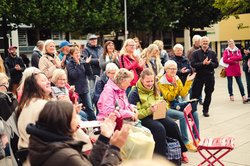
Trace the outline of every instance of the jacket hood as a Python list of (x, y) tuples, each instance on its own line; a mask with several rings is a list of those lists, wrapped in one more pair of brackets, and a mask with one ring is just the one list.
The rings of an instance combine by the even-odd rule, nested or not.
[(33, 51), (37, 51), (41, 53), (42, 53), (37, 47), (36, 45), (33, 50)]
[(106, 84), (109, 79), (107, 75), (106, 76), (106, 72), (104, 72), (101, 76), (100, 78), (103, 83)]
[(138, 91), (140, 91), (142, 93), (151, 94), (152, 93), (153, 95), (154, 91), (154, 87), (153, 87), (150, 89), (145, 88), (142, 83), (141, 80), (142, 79), (139, 79), (136, 85), (138, 87)]
[(105, 86), (109, 86), (116, 91), (121, 92), (125, 90), (120, 89), (110, 78)]
[[(173, 84), (169, 82), (166, 78), (165, 74), (160, 78), (159, 83), (163, 84), (167, 84), (171, 85)], [(176, 77), (175, 75), (176, 81), (180, 78), (176, 75)]]
[(234, 52), (238, 51), (238, 48), (236, 46), (232, 49), (229, 47), (225, 48), (228, 50), (232, 52)]
[(62, 149), (68, 148), (72, 148), (79, 152), (80, 154), (84, 142), (78, 141), (73, 140), (72, 138), (59, 135), (56, 134), (49, 131), (43, 127), (39, 126), (40, 125), (29, 124), (26, 129), (27, 133), (31, 135), (30, 138), (29, 149), (30, 161), (32, 165), (38, 165), (36, 166), (42, 165), (46, 161), (55, 153)]

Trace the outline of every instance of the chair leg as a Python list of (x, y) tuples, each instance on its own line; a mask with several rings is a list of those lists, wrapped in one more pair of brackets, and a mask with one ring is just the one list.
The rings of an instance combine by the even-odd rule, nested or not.
[[(222, 154), (218, 157), (215, 156), (219, 153), (219, 152), (223, 150), (224, 149), (219, 149), (217, 150), (213, 153), (212, 154), (209, 150), (205, 149), (204, 150), (211, 156), (207, 157), (200, 151), (202, 150), (198, 150), (198, 151), (200, 154), (204, 159), (204, 161), (203, 161), (198, 165), (201, 166), (205, 163), (207, 162), (208, 164), (208, 166), (214, 166), (216, 162), (220, 163), (221, 166), (224, 166), (224, 164), (219, 160), (223, 157), (232, 150), (230, 149), (228, 149)], [(211, 160), (212, 159), (214, 160)]]

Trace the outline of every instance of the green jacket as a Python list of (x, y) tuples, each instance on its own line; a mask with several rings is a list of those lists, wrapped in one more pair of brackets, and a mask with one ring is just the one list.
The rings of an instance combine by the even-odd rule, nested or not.
[(128, 98), (129, 102), (130, 103), (136, 105), (138, 110), (138, 118), (141, 119), (142, 119), (152, 114), (151, 107), (153, 105), (164, 99), (158, 94), (155, 97), (154, 92), (154, 88), (153, 88), (149, 90), (144, 87), (141, 82), (141, 80), (138, 80), (136, 87), (133, 87), (130, 93)]

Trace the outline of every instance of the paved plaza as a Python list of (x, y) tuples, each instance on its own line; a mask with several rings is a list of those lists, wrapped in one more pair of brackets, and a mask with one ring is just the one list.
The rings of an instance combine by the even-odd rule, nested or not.
[[(241, 96), (237, 85), (235, 79), (233, 85), (235, 101), (233, 102), (230, 101), (227, 89), (227, 78), (219, 78), (219, 72), (221, 68), (218, 68), (215, 75), (216, 79), (215, 91), (214, 91), (210, 108), (210, 117), (206, 118), (202, 116), (202, 108), (200, 105), (198, 109), (200, 121), (200, 127), (201, 137), (222, 137), (227, 136), (234, 137), (236, 146), (234, 150), (221, 159), (225, 166), (250, 166), (250, 104), (243, 104)], [(190, 161), (188, 164), (182, 164), (188, 166), (193, 166), (197, 165), (202, 161), (202, 157), (198, 153), (188, 152), (188, 156)], [(242, 75), (243, 82), (245, 89), (246, 94), (246, 88), (245, 75)]]

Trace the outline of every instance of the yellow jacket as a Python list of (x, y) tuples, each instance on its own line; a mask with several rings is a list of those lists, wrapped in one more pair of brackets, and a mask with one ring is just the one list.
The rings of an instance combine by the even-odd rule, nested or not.
[(172, 102), (175, 98), (179, 96), (184, 97), (187, 95), (190, 88), (192, 84), (192, 81), (186, 81), (184, 87), (181, 81), (177, 75), (176, 74), (177, 87), (174, 87), (172, 83), (168, 82), (164, 74), (157, 83), (160, 90), (162, 94), (168, 105), (168, 109), (170, 106), (170, 102)]

